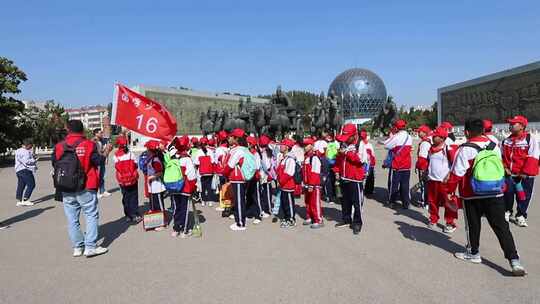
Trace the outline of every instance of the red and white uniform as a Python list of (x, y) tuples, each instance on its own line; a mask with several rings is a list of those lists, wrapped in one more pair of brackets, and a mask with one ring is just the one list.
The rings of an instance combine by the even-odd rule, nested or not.
[[(444, 144), (439, 147), (431, 147), (429, 151), (429, 159), (427, 189), (427, 203), (429, 204), (430, 222), (434, 224), (439, 221), (439, 207), (445, 205), (446, 197), (448, 192), (446, 184), (443, 181), (449, 173), (454, 155), (452, 148)], [(457, 210), (452, 210), (446, 207), (444, 217), (447, 225), (455, 226), (455, 221), (457, 218)]]
[(294, 154), (290, 152), (282, 158), (277, 168), (277, 177), (280, 189), (286, 192), (294, 192), (296, 184), (295, 185), (294, 176), (296, 168), (296, 160)]
[(316, 153), (311, 152), (306, 154), (303, 164), (303, 181), (305, 189), (304, 191), (307, 214), (307, 218), (312, 220), (313, 223), (322, 223), (321, 198), (321, 170), (322, 164), (319, 155)]
[(233, 146), (227, 154), (225, 158), (224, 174), (228, 179), (232, 183), (244, 183), (246, 182), (241, 170), (241, 166), (243, 162), (243, 151), (244, 147), (238, 146)]
[(372, 144), (370, 143), (369, 142), (367, 138), (364, 140), (362, 140), (360, 144), (363, 145), (364, 145), (370, 167), (375, 167), (376, 163), (376, 160), (374, 148)]
[(358, 150), (354, 144), (347, 147), (344, 151), (340, 153), (341, 157), (337, 158), (339, 170), (340, 177), (342, 180), (354, 182), (360, 182), (364, 179), (365, 175), (363, 164), (368, 162), (368, 156), (364, 145), (360, 145)]
[(214, 155), (216, 164), (214, 168), (215, 173), (220, 176), (223, 176), (226, 163), (225, 162), (226, 157), (229, 151), (229, 148), (225, 145), (221, 145), (215, 149), (215, 153)]
[(498, 138), (491, 132), (486, 132), (483, 134), (487, 136), (485, 137), (487, 137), (499, 147), (500, 147), (500, 143)]
[(253, 155), (255, 159), (255, 173), (253, 178), (257, 181), (259, 181), (261, 178), (261, 156), (256, 149), (253, 148), (249, 150)]
[(197, 186), (196, 187), (197, 179), (197, 175), (195, 167), (191, 157), (189, 156), (187, 152), (181, 152), (179, 161), (182, 173), (184, 180), (184, 185), (182, 189), (181, 194), (189, 196), (196, 190)]
[[(450, 170), (450, 174), (448, 182), (448, 192), (451, 193), (455, 191), (458, 186), (459, 188), (459, 194), (461, 198), (466, 200), (473, 199), (485, 198), (490, 196), (476, 196), (472, 190), (471, 181), (472, 171), (472, 167), (474, 160), (478, 153), (476, 148), (465, 146), (461, 146), (457, 151), (452, 167)], [(491, 141), (486, 136), (483, 135), (469, 139), (468, 142), (476, 144), (481, 148), (485, 148)], [(500, 148), (495, 147), (494, 151), (500, 155)], [(502, 194), (492, 196), (502, 196)]]
[(527, 144), (527, 134), (525, 131), (520, 137), (511, 136), (502, 141), (503, 161), (504, 166), (510, 170), (513, 175), (537, 176), (539, 172), (539, 158), (540, 150), (538, 141), (532, 136), (530, 136), (530, 142)]
[(216, 166), (215, 151), (212, 149), (207, 149), (205, 154), (204, 149), (199, 149), (192, 157), (194, 166), (198, 166), (198, 172), (200, 176), (210, 176), (214, 174), (215, 164)]
[(405, 130), (401, 130), (386, 140), (384, 143), (384, 148), (393, 152), (393, 157), (391, 167), (391, 169), (396, 170), (410, 170), (411, 168), (412, 137)]
[(423, 171), (427, 170), (429, 165), (428, 156), (432, 145), (429, 137), (425, 137), (423, 138), (422, 138), (418, 148), (416, 167), (416, 169)]

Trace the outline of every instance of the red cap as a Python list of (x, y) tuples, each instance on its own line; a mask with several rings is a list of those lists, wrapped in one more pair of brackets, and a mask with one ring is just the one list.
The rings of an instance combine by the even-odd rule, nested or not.
[(397, 120), (394, 124), (394, 127), (398, 129), (399, 130), (405, 129), (407, 125), (407, 122), (405, 120), (401, 119)]
[(493, 124), (491, 120), (485, 119), (483, 121), (483, 128), (486, 130), (491, 130), (493, 126)]
[(116, 145), (121, 146), (126, 146), (128, 142), (126, 137), (124, 136), (120, 136), (116, 138)]
[(210, 146), (214, 146), (216, 143), (216, 142), (214, 138), (210, 138), (208, 141), (208, 143)]
[(524, 118), (526, 117), (519, 115), (517, 115), (512, 118), (507, 119), (507, 121), (511, 124), (519, 123), (523, 125), (523, 126), (527, 126), (528, 122), (527, 118)]
[(222, 130), (218, 132), (218, 139), (221, 141), (226, 139), (228, 135), (226, 131), (224, 130)]
[(444, 138), (444, 139), (448, 137), (448, 132), (446, 128), (439, 126), (433, 131), (431, 135), (434, 137), (439, 137)]
[(148, 149), (151, 150), (157, 150), (159, 148), (160, 142), (156, 140), (150, 140), (146, 142), (144, 146)]
[(194, 144), (198, 143), (199, 141), (200, 140), (196, 137), (192, 137), (191, 139), (191, 143)]
[(232, 131), (229, 135), (230, 136), (239, 138), (240, 137), (244, 137), (245, 135), (245, 131), (243, 129), (237, 128), (233, 130)]
[(208, 138), (204, 137), (203, 136), (200, 140), (200, 143), (203, 145), (207, 145), (208, 143)]
[(248, 136), (246, 140), (248, 144), (253, 145), (257, 145), (257, 138), (253, 136)]
[(313, 138), (309, 137), (305, 138), (303, 140), (303, 145), (313, 145), (315, 141), (314, 142)]
[(179, 137), (176, 138), (175, 146), (177, 150), (182, 151), (187, 150), (189, 147), (190, 141), (188, 136), (186, 135)]
[(280, 144), (283, 145), (288, 146), (286, 147), (292, 148), (296, 143), (295, 141), (289, 138), (286, 138), (282, 140)]
[(453, 125), (449, 122), (445, 121), (441, 123), (440, 126), (441, 127), (445, 128), (447, 131), (451, 131), (453, 129)]
[(267, 136), (265, 135), (261, 135), (259, 139), (259, 145), (262, 146), (267, 146), (271, 141), (271, 139)]
[(357, 129), (356, 125), (352, 124), (345, 124), (342, 129), (342, 130), (341, 134), (336, 136), (336, 139), (341, 142), (343, 142), (347, 141), (350, 137), (356, 135), (357, 133)]
[(416, 132), (423, 132), (427, 134), (429, 134), (431, 131), (430, 127), (426, 125), (423, 125), (419, 126), (416, 130)]

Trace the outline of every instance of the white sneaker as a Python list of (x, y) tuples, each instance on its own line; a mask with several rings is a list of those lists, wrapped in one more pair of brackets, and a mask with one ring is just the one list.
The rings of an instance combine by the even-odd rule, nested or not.
[(255, 225), (257, 225), (261, 223), (262, 221), (259, 219), (254, 219), (252, 223)]
[(6, 229), (10, 227), (9, 225), (5, 225), (2, 223), (0, 223), (0, 230), (2, 230)]
[(246, 230), (246, 227), (241, 227), (239, 226), (235, 223), (234, 223), (230, 225), (230, 229), (234, 231), (242, 231)]
[(22, 202), (22, 206), (33, 206), (36, 204), (28, 200), (23, 200)]
[(270, 216), (270, 214), (263, 212), (262, 214), (261, 212), (261, 217), (264, 218), (269, 218)]
[(97, 196), (98, 199), (100, 199), (104, 196), (103, 195), (98, 193)]
[(213, 206), (214, 203), (210, 201), (209, 203), (208, 201), (208, 206), (210, 207), (214, 207)]
[(479, 253), (475, 255), (472, 254), (468, 252), (458, 252), (454, 254), (455, 257), (462, 260), (471, 262), (472, 263), (478, 264), (482, 262), (481, 257)]
[(520, 227), (528, 227), (528, 225), (525, 218), (523, 216), (520, 216), (516, 217), (516, 224)]
[(202, 201), (201, 202), (201, 206), (204, 206), (202, 207), (206, 206), (206, 202)]
[(87, 258), (96, 256), (104, 254), (108, 252), (108, 249), (103, 247), (98, 246), (98, 247), (91, 249), (86, 249), (84, 250), (84, 254)]
[(192, 234), (192, 230), (187, 230), (189, 231), (185, 233), (183, 232), (180, 233), (180, 238), (187, 238), (191, 237), (193, 233)]
[(510, 213), (509, 211), (505, 211), (505, 221), (508, 222), (510, 221)]
[(450, 234), (456, 231), (457, 227), (455, 226), (450, 225), (446, 225), (443, 230), (444, 233), (449, 234)]
[(16, 204), (16, 206), (24, 206), (24, 205), (23, 201), (17, 201)]
[(83, 248), (79, 247), (73, 249), (73, 257), (79, 257), (83, 255)]
[(525, 276), (527, 273), (525, 269), (521, 264), (519, 260), (520, 259), (512, 259), (510, 262), (510, 267), (511, 265), (513, 275), (516, 276)]
[(232, 215), (229, 215), (229, 219), (233, 219), (234, 220), (235, 219), (234, 214), (230, 214)]
[(216, 211), (221, 212), (225, 210), (225, 208), (223, 208), (219, 206), (215, 208)]
[(105, 191), (104, 193), (103, 191), (102, 195), (101, 193), (102, 197), (108, 197), (112, 195), (110, 192)]

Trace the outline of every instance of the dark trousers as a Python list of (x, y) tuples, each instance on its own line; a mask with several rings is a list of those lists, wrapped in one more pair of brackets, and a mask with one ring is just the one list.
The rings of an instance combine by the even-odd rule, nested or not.
[(293, 191), (287, 191), (281, 190), (280, 197), (280, 209), (282, 212), (284, 221), (285, 220), (291, 220), (295, 221), (296, 211), (296, 209), (294, 195)]
[[(17, 179), (16, 198), (18, 201), (27, 200), (29, 199), (35, 187), (35, 181), (34, 176), (32, 171), (27, 169), (23, 169), (16, 173)], [(24, 191), (24, 197), (22, 196)]]
[(517, 180), (511, 177), (507, 177), (506, 180), (507, 190), (504, 194), (504, 199), (506, 207), (506, 211), (509, 211), (512, 215), (513, 211), (514, 201), (517, 201), (517, 205), (516, 207), (517, 211), (516, 216), (522, 216), (527, 218), (527, 212), (532, 196), (534, 185), (534, 177), (527, 177), (521, 181), (526, 196), (525, 200), (518, 200), (516, 191), (515, 186)]
[(219, 201), (219, 197), (217, 192), (217, 189), (212, 189), (212, 185), (213, 177), (212, 175), (208, 176), (201, 176), (201, 198), (203, 202), (217, 202)]
[(324, 199), (329, 202), (335, 202), (336, 200), (335, 185), (336, 181), (335, 174), (331, 169), (328, 173), (326, 180), (325, 178), (325, 183), (323, 188), (324, 192)]
[(190, 195), (180, 194), (173, 194), (171, 196), (173, 203), (173, 219), (174, 221), (173, 230), (177, 232), (182, 232), (187, 233), (189, 229), (189, 215), (188, 217), (189, 209), (188, 207)]
[(389, 175), (388, 181), (389, 197), (389, 202), (393, 204), (396, 200), (398, 195), (404, 207), (409, 207), (410, 203), (409, 181), (410, 179), (410, 170), (390, 170)]
[(262, 183), (260, 186), (261, 205), (262, 211), (268, 214), (271, 214), (272, 208), (272, 192), (271, 183), (269, 182), (267, 183)]
[(366, 178), (365, 185), (364, 193), (367, 194), (373, 194), (374, 192), (375, 174), (374, 169), (375, 168), (370, 166), (368, 174)]
[(150, 210), (153, 211), (164, 211), (165, 209), (164, 204), (164, 200), (163, 195), (164, 197), (164, 192), (160, 192), (162, 193), (151, 193), (150, 200)]
[(260, 183), (254, 179), (253, 179), (247, 183), (246, 205), (247, 213), (247, 217), (254, 217), (261, 220), (261, 212), (262, 208), (261, 203), (261, 198)]
[(519, 259), (513, 237), (510, 231), (508, 222), (506, 222), (504, 214), (505, 212), (505, 205), (502, 197), (498, 198), (491, 198), (468, 200), (464, 200), (464, 209), (466, 222), (466, 226), (468, 233), (468, 237), (469, 247), (472, 254), (478, 254), (479, 250), (480, 235), (481, 229), (481, 218), (483, 214), (487, 218), (488, 222), (498, 239), (500, 246), (503, 250), (506, 259)]
[(245, 227), (246, 221), (246, 183), (230, 183), (233, 190), (233, 197), (234, 215), (236, 224), (240, 227)]
[[(342, 213), (342, 219), (344, 223), (356, 225), (362, 225), (361, 211), (363, 204), (364, 199), (363, 190), (363, 184), (360, 182), (353, 182), (341, 180), (342, 189), (343, 197), (341, 205)], [(352, 209), (354, 205), (354, 215)]]
[(123, 209), (125, 216), (131, 219), (139, 215), (138, 212), (138, 184), (133, 184), (135, 185), (125, 187), (121, 186), (120, 188), (122, 195), (122, 199)]

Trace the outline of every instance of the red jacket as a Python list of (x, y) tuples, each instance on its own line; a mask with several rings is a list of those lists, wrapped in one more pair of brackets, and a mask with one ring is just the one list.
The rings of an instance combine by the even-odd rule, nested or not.
[(349, 145), (343, 153), (343, 157), (340, 162), (340, 175), (341, 179), (346, 181), (361, 182), (364, 178), (365, 174), (363, 165), (364, 161), (361, 156), (357, 150), (355, 145)]
[(428, 169), (429, 163), (428, 157), (431, 146), (431, 143), (428, 137), (424, 138), (422, 138), (418, 148), (417, 156), (416, 169), (424, 171)]
[(538, 143), (534, 137), (530, 136), (529, 144), (527, 141), (527, 133), (523, 132), (522, 136), (518, 137), (511, 136), (505, 139), (502, 144), (503, 163), (505, 167), (509, 169), (513, 175), (517, 175), (521, 174), (529, 176), (534, 176), (538, 175), (539, 169), (539, 164), (538, 160), (540, 151)]
[(295, 158), (290, 155), (286, 155), (281, 161), (277, 168), (277, 176), (279, 187), (282, 191), (290, 192), (294, 191), (296, 186), (294, 178), (294, 174), (296, 169), (296, 162)]
[(207, 150), (206, 154), (202, 149), (197, 153), (198, 159), (199, 173), (202, 177), (203, 176), (213, 175), (214, 171), (214, 166), (212, 158), (212, 151), (208, 150)]
[(180, 155), (180, 166), (184, 180), (184, 185), (182, 189), (181, 193), (185, 194), (190, 195), (196, 190), (197, 186), (196, 187), (197, 178), (193, 162), (190, 156), (185, 152)]
[(73, 145), (76, 141), (83, 140), (76, 148), (77, 155), (82, 166), (86, 173), (86, 179), (85, 190), (97, 190), (99, 186), (99, 175), (98, 168), (103, 158), (98, 154), (96, 144), (92, 141), (85, 138), (83, 134), (70, 133), (66, 136), (65, 140), (59, 143), (57, 143), (54, 149), (52, 158), (53, 168), (56, 161), (60, 159), (64, 151), (63, 144), (64, 141), (69, 145)]
[(322, 165), (319, 156), (313, 152), (306, 154), (305, 159), (303, 166), (303, 181), (304, 185), (312, 187), (320, 187), (321, 183), (321, 169)]
[(397, 133), (393, 135), (385, 141), (385, 148), (393, 152), (393, 157), (391, 166), (393, 170), (410, 170), (411, 168), (412, 138), (406, 131), (402, 130)]
[(244, 147), (236, 146), (231, 148), (231, 149), (227, 154), (224, 160), (224, 165), (223, 172), (225, 176), (227, 176), (228, 180), (233, 183), (242, 183), (246, 182), (242, 174), (241, 167), (243, 163), (243, 156), (242, 151)]

